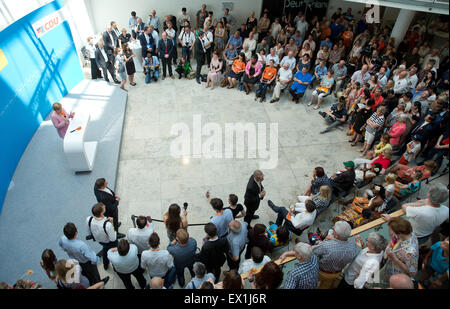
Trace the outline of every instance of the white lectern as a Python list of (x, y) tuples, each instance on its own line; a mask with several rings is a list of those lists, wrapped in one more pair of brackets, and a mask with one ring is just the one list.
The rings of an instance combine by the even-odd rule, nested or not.
[(68, 161), (69, 167), (76, 172), (85, 172), (93, 170), (97, 147), (98, 142), (84, 142), (86, 132), (90, 118), (90, 114), (75, 114), (75, 117), (71, 121), (64, 139), (64, 151)]

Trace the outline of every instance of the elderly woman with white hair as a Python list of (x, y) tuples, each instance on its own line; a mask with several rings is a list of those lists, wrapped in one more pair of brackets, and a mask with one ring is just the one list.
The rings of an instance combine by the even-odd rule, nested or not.
[(364, 244), (360, 237), (357, 238), (357, 245), (363, 249), (349, 266), (344, 273), (344, 278), (339, 284), (338, 288), (343, 289), (353, 288), (358, 289), (364, 288), (366, 283), (371, 281), (374, 274), (379, 270), (381, 261), (383, 257), (383, 252), (389, 242), (380, 234), (376, 232), (372, 232), (368, 236)]
[(195, 262), (193, 266), (193, 270), (195, 274), (195, 277), (186, 285), (185, 289), (199, 289), (203, 282), (207, 281), (210, 279), (215, 280), (215, 276), (211, 273), (207, 273), (206, 267), (203, 263), (199, 262)]
[(324, 241), (321, 242), (313, 247), (313, 253), (319, 258), (319, 278), (318, 289), (326, 289), (335, 288), (337, 285), (337, 280), (345, 266), (349, 263), (353, 261), (354, 257), (357, 255), (355, 243), (349, 239), (351, 235), (351, 227), (346, 221), (337, 221), (334, 225), (331, 231)]
[(398, 118), (397, 122), (389, 129), (388, 133), (390, 137), (389, 143), (390, 143), (393, 149), (397, 150), (400, 145), (400, 141), (403, 135), (404, 135), (407, 128), (407, 121), (410, 117), (406, 114), (402, 113)]

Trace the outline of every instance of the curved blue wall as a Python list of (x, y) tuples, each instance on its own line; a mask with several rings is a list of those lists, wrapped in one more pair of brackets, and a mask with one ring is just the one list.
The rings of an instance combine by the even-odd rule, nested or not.
[[(83, 79), (83, 75), (68, 22), (49, 18), (54, 13), (64, 6), (62, 0), (56, 0), (38, 9), (24, 17), (0, 32), (0, 212), (12, 177), (19, 161), (29, 142), (40, 125), (50, 112), (52, 104), (62, 98)], [(44, 21), (43, 28), (36, 29), (37, 21)]]

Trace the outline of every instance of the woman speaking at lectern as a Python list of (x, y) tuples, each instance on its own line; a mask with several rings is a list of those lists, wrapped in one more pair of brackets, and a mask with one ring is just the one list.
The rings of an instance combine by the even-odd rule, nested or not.
[(64, 139), (67, 130), (69, 126), (69, 119), (74, 117), (75, 113), (71, 112), (73, 113), (68, 114), (64, 109), (60, 103), (54, 103), (53, 106), (53, 112), (51, 116), (51, 119), (53, 124), (57, 130), (60, 137)]

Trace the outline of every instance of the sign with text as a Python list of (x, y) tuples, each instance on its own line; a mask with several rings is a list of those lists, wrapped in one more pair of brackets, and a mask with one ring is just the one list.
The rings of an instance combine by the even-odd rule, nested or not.
[(42, 37), (42, 36), (55, 28), (63, 23), (66, 19), (63, 13), (63, 9), (60, 9), (34, 23), (32, 26), (35, 33), (38, 38)]

